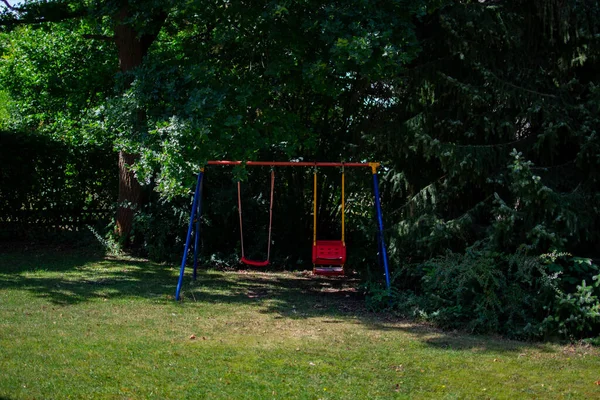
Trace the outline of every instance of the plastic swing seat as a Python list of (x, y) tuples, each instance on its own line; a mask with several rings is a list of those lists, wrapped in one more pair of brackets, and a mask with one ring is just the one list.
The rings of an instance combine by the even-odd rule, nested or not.
[(250, 260), (244, 257), (243, 256), (240, 260), (240, 262), (246, 265), (258, 267), (264, 267), (269, 265), (269, 260), (260, 261)]
[(313, 264), (322, 265), (344, 265), (346, 261), (346, 247), (343, 241), (331, 240), (318, 240), (314, 246), (313, 244), (312, 258)]
[(313, 245), (312, 256), (312, 260), (314, 265), (312, 274), (326, 276), (344, 276), (344, 265), (346, 261), (346, 247), (344, 241), (332, 240), (319, 240)]

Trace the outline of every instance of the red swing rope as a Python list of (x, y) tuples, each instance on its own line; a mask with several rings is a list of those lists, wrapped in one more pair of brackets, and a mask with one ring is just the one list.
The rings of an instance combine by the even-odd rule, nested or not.
[(271, 170), (271, 179), (270, 200), (269, 221), (268, 240), (267, 253), (267, 257), (265, 261), (256, 261), (250, 260), (245, 258), (244, 243), (242, 210), (241, 193), (241, 184), (238, 180), (238, 204), (240, 227), (241, 255), (242, 255), (241, 262), (249, 265), (258, 266), (264, 266), (268, 265), (270, 258), (271, 241), (273, 209), (274, 186), (274, 182), (275, 178), (274, 170)]

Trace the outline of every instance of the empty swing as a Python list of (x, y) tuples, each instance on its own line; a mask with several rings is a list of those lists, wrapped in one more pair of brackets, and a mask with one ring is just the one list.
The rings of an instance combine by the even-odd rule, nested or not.
[(275, 175), (273, 170), (271, 170), (270, 200), (269, 207), (269, 219), (268, 234), (267, 255), (266, 259), (261, 261), (248, 259), (245, 257), (244, 246), (243, 224), (241, 194), (241, 185), (239, 180), (237, 184), (238, 192), (238, 205), (240, 229), (241, 252), (241, 256), (240, 262), (247, 265), (258, 267), (263, 267), (268, 265), (270, 261), (271, 236), (272, 228), (273, 203), (274, 185)]
[(342, 165), (341, 186), (341, 240), (317, 240), (317, 169), (314, 170), (314, 182), (313, 221), (314, 228), (313, 231), (313, 246), (312, 251), (313, 273), (316, 275), (333, 276), (339, 276), (344, 275), (344, 265), (346, 261), (345, 228), (345, 189), (344, 170)]

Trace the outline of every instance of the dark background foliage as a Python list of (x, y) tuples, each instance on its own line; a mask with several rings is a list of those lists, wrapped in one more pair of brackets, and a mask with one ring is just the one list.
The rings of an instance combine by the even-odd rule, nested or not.
[(0, 194), (0, 230), (3, 239), (25, 238), (38, 240), (59, 234), (65, 234), (67, 239), (74, 239), (90, 226), (94, 229), (104, 231), (105, 227), (112, 218), (116, 183), (116, 162), (114, 154), (105, 146), (70, 146), (42, 135), (0, 131), (0, 159), (2, 160)]

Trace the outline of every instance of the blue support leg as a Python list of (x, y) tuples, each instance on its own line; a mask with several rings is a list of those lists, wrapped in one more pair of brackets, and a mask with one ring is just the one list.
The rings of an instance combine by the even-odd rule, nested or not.
[(200, 183), (199, 197), (197, 203), (196, 220), (196, 224), (194, 236), (195, 241), (194, 246), (194, 253), (193, 276), (193, 280), (195, 281), (197, 277), (198, 256), (199, 250), (200, 240), (199, 242), (200, 235), (201, 217), (202, 195), (203, 191), (202, 190), (203, 178)]
[[(377, 252), (378, 258), (377, 256), (379, 268), (383, 268), (384, 267), (383, 262), (383, 258), (382, 256), (383, 252), (381, 249), (381, 234), (379, 230), (380, 229), (378, 229), (376, 237), (377, 245)], [(376, 218), (377, 219), (376, 223), (378, 224), (378, 219)]]
[(377, 173), (374, 171), (373, 176), (374, 191), (376, 214), (377, 214), (378, 230), (378, 250), (380, 251), (380, 255), (383, 262), (384, 269), (386, 280), (386, 286), (389, 293), (391, 286), (390, 277), (389, 273), (388, 260), (387, 252), (384, 239), (383, 228), (383, 224), (382, 213), (381, 209), (379, 188), (378, 181)]
[(196, 188), (195, 191), (190, 219), (183, 256), (181, 265), (179, 278), (176, 290), (175, 299), (178, 300), (180, 299), (180, 293), (182, 285), (185, 268), (187, 257), (188, 252), (191, 239), (191, 235), (194, 223), (194, 218), (196, 211), (198, 201), (199, 197), (200, 188), (202, 180), (203, 172), (201, 171), (198, 175)]

